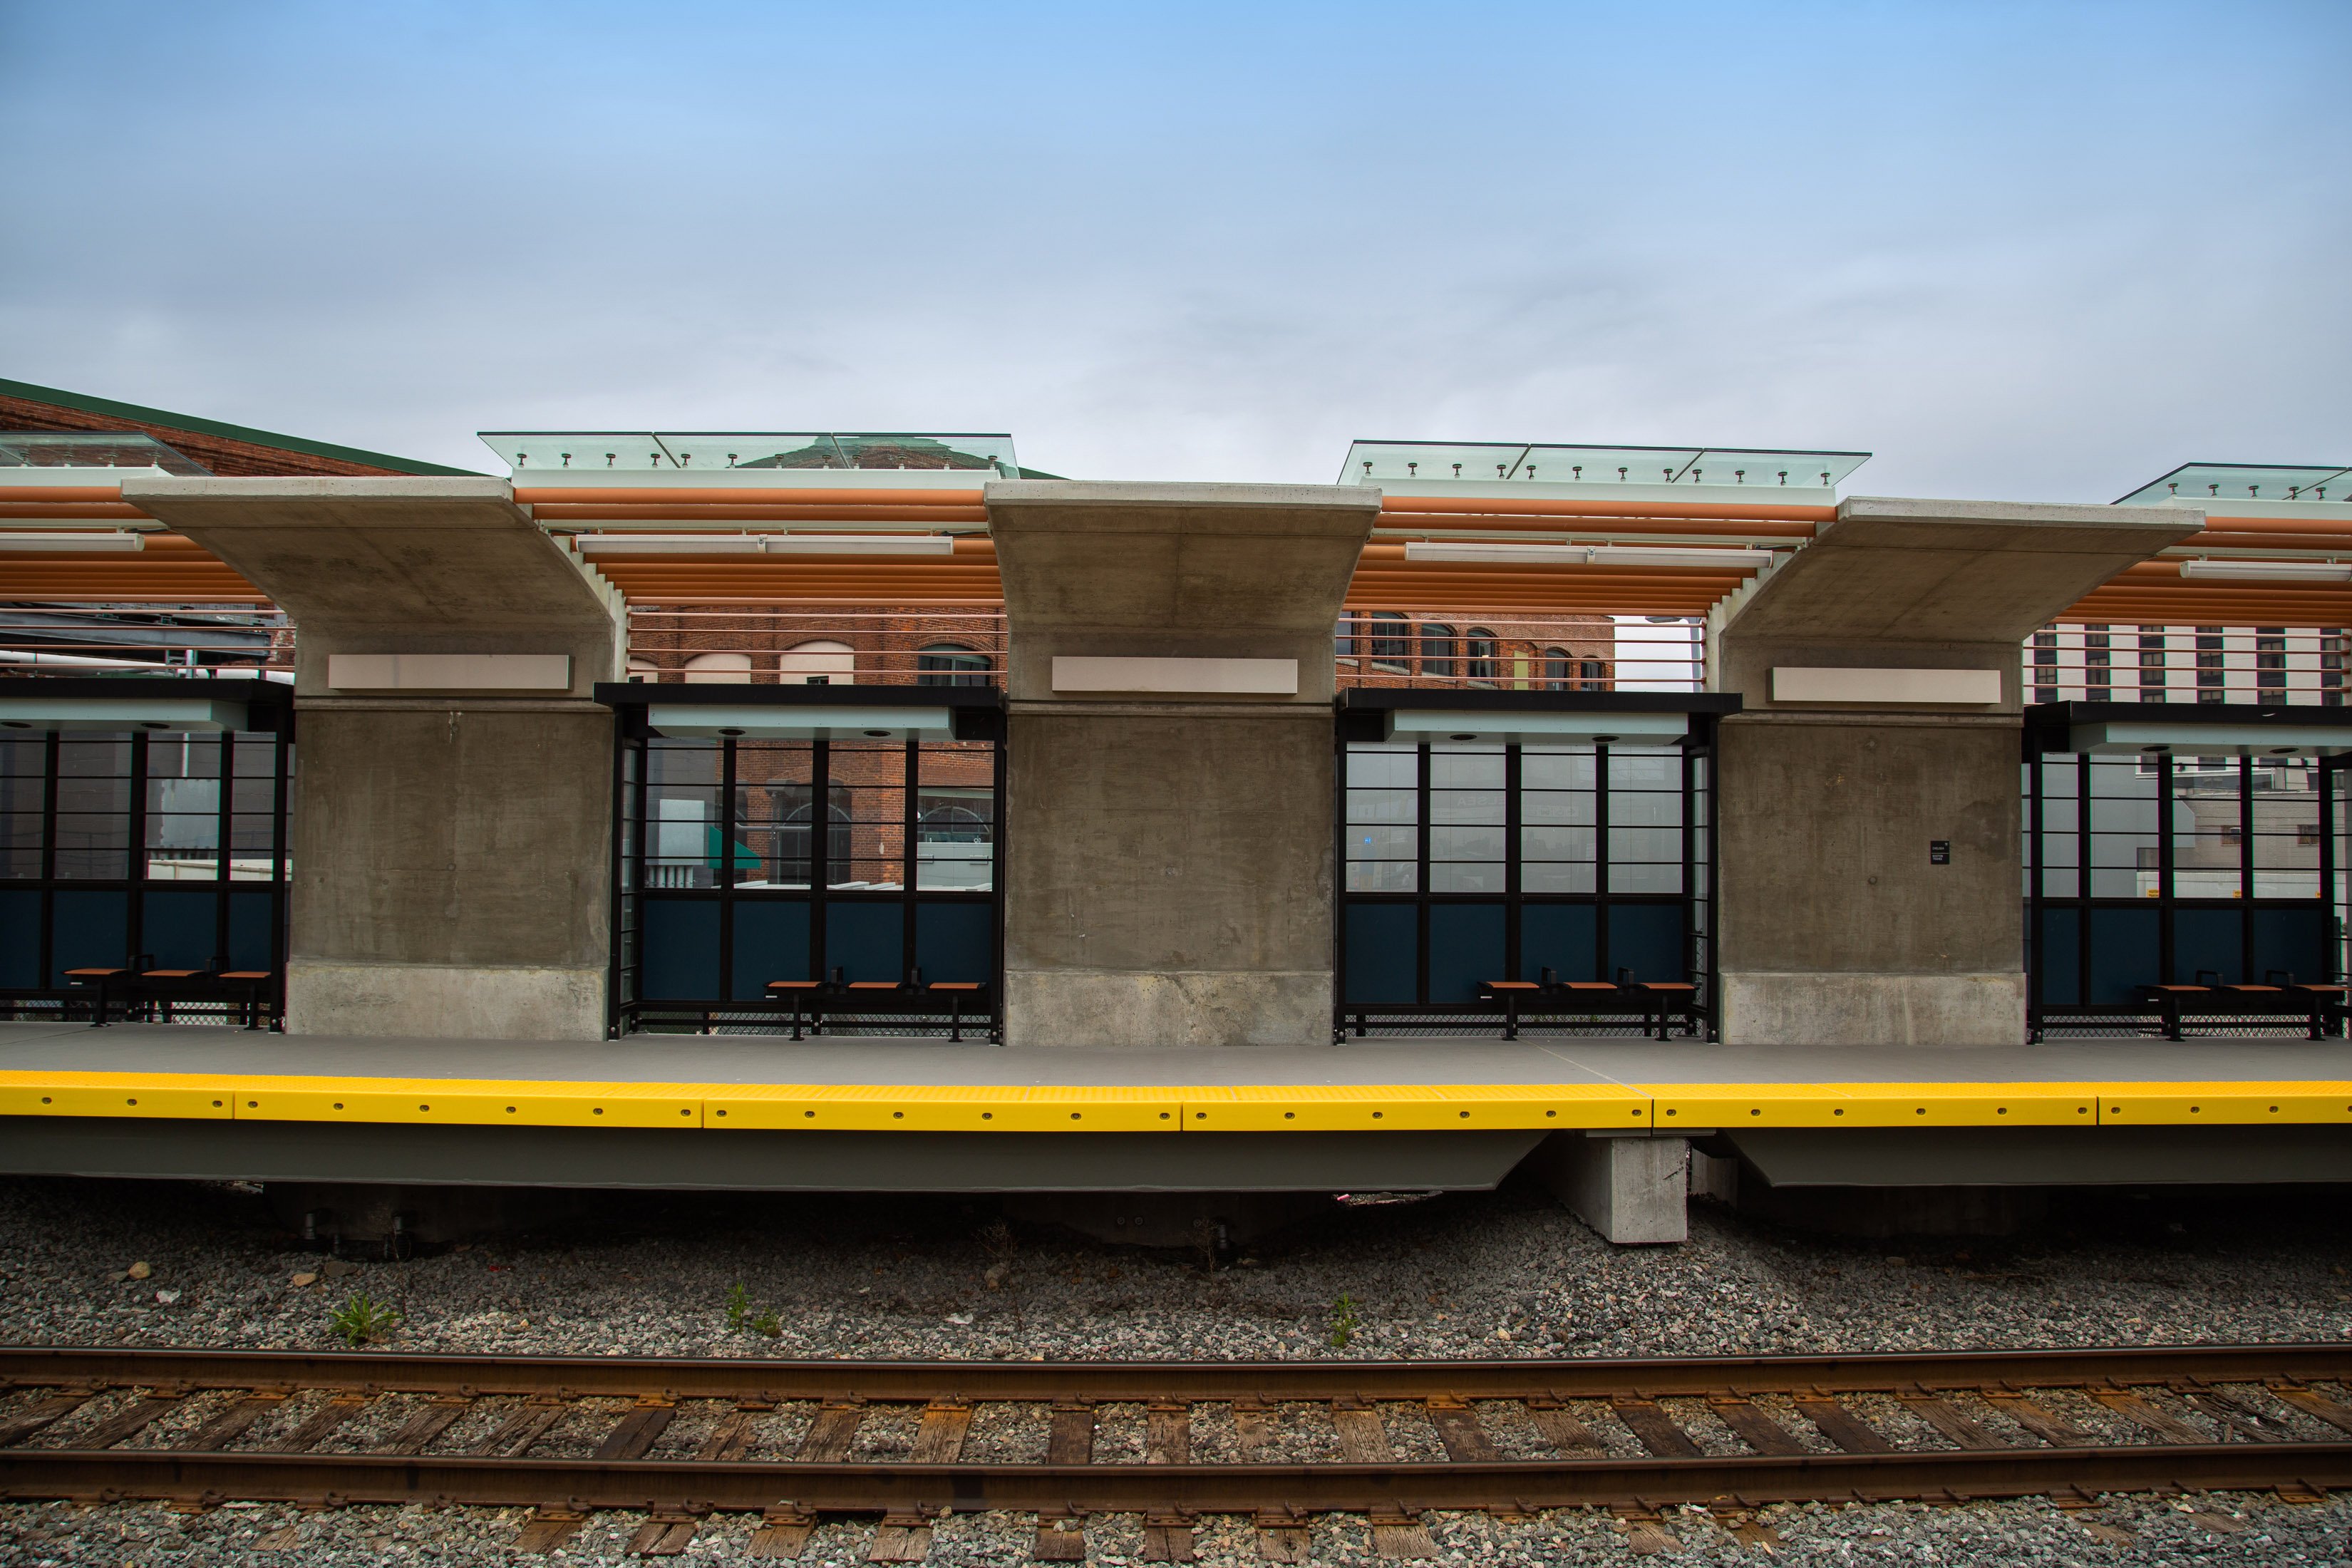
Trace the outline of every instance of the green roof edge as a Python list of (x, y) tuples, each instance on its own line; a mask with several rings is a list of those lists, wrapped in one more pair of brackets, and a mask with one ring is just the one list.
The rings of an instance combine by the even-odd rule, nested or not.
[(477, 471), (444, 466), (94, 396), (0, 377), (0, 394), (158, 426), (420, 476), (481, 477)]

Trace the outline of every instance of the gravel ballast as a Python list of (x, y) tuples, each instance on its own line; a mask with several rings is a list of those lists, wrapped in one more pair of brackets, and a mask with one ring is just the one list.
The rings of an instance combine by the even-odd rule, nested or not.
[[(1109, 1246), (1041, 1224), (1004, 1225), (989, 1204), (952, 1199), (602, 1194), (593, 1215), (398, 1260), (331, 1257), (300, 1245), (258, 1192), (223, 1186), (14, 1178), (0, 1182), (0, 1339), (17, 1343), (334, 1349), (331, 1315), (362, 1292), (400, 1314), (383, 1348), (416, 1351), (881, 1358), (1224, 1359), (1605, 1356), (2333, 1340), (2352, 1337), (2352, 1226), (2333, 1194), (2263, 1189), (2063, 1196), (2044, 1224), (2011, 1238), (1889, 1242), (1802, 1235), (1698, 1203), (1683, 1247), (1612, 1249), (1535, 1188), (1342, 1206), (1208, 1266), (1202, 1252)], [(1776, 1510), (1784, 1560), (1866, 1563), (2352, 1562), (2352, 1509), (2235, 1498), (2118, 1499), (2084, 1516), (2041, 1501), (1965, 1506)], [(520, 1514), (488, 1510), (224, 1509), (182, 1515), (151, 1505), (0, 1507), (0, 1561), (11, 1563), (505, 1563)], [(1442, 1562), (1529, 1563), (1626, 1560), (1628, 1538), (1608, 1515), (1569, 1510), (1518, 1522), (1437, 1514), (1429, 1525)], [(1024, 1563), (1033, 1525), (998, 1515), (948, 1520), (935, 1532), (930, 1562)], [(1702, 1513), (1669, 1518), (1682, 1558), (1765, 1561)], [(635, 1518), (595, 1517), (559, 1561), (622, 1562)], [(1196, 1534), (1202, 1561), (1259, 1562), (1245, 1521), (1207, 1521)], [(871, 1521), (827, 1521), (803, 1562), (862, 1562)], [(1361, 1521), (1318, 1521), (1317, 1561), (1374, 1561)], [(1088, 1526), (1097, 1561), (1136, 1561), (1141, 1521), (1110, 1518)], [(688, 1560), (741, 1561), (748, 1520), (709, 1522)]]

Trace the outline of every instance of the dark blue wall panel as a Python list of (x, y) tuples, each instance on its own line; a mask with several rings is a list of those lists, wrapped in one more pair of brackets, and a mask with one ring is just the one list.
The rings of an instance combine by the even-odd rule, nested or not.
[(271, 970), (278, 967), (279, 958), (273, 945), (272, 922), (272, 893), (268, 891), (232, 891), (229, 895), (229, 931), (228, 955), (232, 970)]
[(839, 969), (845, 981), (900, 981), (906, 977), (902, 906), (897, 900), (885, 902), (829, 901), (826, 911), (825, 963), (828, 972)]
[(2036, 1000), (2043, 1005), (2074, 1005), (2082, 1000), (2082, 959), (2080, 946), (2080, 913), (2073, 908), (2042, 910), (2040, 914), (2042, 966), (2032, 977)]
[(1481, 981), (1505, 978), (1505, 906), (1498, 904), (1433, 904), (1430, 906), (1429, 1002), (1474, 1002), (1478, 1000), (1477, 987)]
[(2086, 912), (2091, 925), (2086, 1000), (2093, 1004), (2131, 1003), (2139, 1000), (2137, 987), (2157, 981), (2159, 963), (2158, 911), (2152, 908), (2094, 909)]
[(51, 985), (65, 985), (64, 971), (75, 968), (120, 967), (129, 955), (128, 934), (129, 894), (121, 890), (61, 889), (53, 894), (53, 945)]
[(157, 968), (206, 968), (218, 954), (218, 893), (215, 889), (148, 889), (142, 890), (141, 952), (152, 955)]
[(981, 902), (921, 901), (917, 908), (916, 964), (925, 982), (990, 983), (994, 970), (994, 911), (992, 905)]
[(1353, 1004), (1417, 1002), (1417, 912), (1413, 905), (1349, 900), (1346, 909), (1346, 943), (1342, 982), (1342, 1000)]
[(1546, 967), (1555, 970), (1560, 981), (1599, 980), (1597, 949), (1597, 906), (1591, 904), (1544, 904), (1530, 902), (1522, 905), (1519, 979), (1539, 981)]
[(2238, 909), (2178, 909), (2174, 914), (2174, 958), (2169, 984), (2195, 984), (2200, 972), (2219, 972), (2221, 984), (2237, 984), (2250, 978), (2242, 974), (2243, 911)]
[(719, 993), (719, 906), (716, 899), (647, 899), (642, 900), (640, 918), (643, 930), (642, 995), (648, 999), (685, 1001), (716, 1000)]
[(0, 888), (0, 987), (31, 989), (41, 986), (39, 966), (41, 893), (34, 889)]
[(1631, 969), (1635, 981), (1687, 982), (1689, 978), (1683, 940), (1684, 911), (1679, 904), (1611, 905), (1609, 911), (1609, 979), (1620, 969)]
[(2300, 907), (2257, 908), (2248, 911), (2253, 928), (2255, 965), (2250, 981), (2263, 984), (2272, 971), (2284, 971), (2301, 983), (2325, 982), (2335, 978), (2332, 956), (2334, 921), (2330, 910), (2315, 900)]
[(733, 942), (731, 981), (735, 999), (759, 999), (767, 996), (766, 986), (770, 981), (809, 979), (809, 904), (797, 900), (774, 900), (738, 897), (732, 905)]

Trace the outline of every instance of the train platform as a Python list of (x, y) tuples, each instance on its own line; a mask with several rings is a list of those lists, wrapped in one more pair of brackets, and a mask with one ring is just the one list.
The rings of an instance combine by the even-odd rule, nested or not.
[(1691, 1135), (1721, 1129), (2352, 1124), (2352, 1042), (2279, 1037), (2165, 1042), (2125, 1040), (1994, 1047), (1729, 1046), (1606, 1037), (1507, 1041), (1394, 1037), (1324, 1047), (1171, 1050), (987, 1047), (875, 1036), (796, 1042), (751, 1037), (647, 1035), (588, 1043), (296, 1036), (176, 1026), (0, 1025), (0, 1115), (185, 1121), (729, 1131), (1156, 1133), (1617, 1130)]

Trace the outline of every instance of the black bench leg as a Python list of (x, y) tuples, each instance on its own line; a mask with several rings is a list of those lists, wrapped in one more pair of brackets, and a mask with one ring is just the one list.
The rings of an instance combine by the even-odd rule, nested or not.
[(950, 1039), (952, 1043), (961, 1043), (961, 1001), (960, 994), (950, 994)]
[(1515, 996), (1507, 994), (1505, 999), (1506, 1026), (1504, 1037), (1507, 1040), (1515, 1040), (1518, 1037), (1517, 1024), (1517, 1010)]

